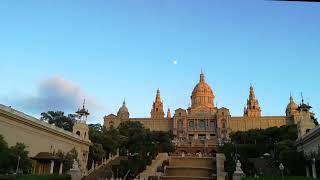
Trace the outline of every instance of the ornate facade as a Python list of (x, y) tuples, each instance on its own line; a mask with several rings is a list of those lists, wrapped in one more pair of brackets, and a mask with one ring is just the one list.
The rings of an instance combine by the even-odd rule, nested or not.
[(270, 127), (279, 127), (288, 124), (298, 124), (301, 128), (301, 134), (303, 134), (315, 124), (311, 123), (313, 114), (309, 111), (311, 107), (303, 103), (298, 106), (290, 95), (290, 100), (285, 112), (286, 116), (262, 116), (259, 102), (255, 94), (253, 86), (250, 86), (249, 95), (243, 116), (239, 117), (232, 117), (228, 109), (224, 107), (219, 108), (214, 105), (214, 100), (215, 96), (210, 86), (206, 83), (204, 74), (201, 72), (199, 81), (193, 89), (191, 97), (191, 106), (186, 109), (179, 108), (174, 111), (173, 118), (169, 108), (165, 118), (163, 107), (163, 103), (160, 96), (160, 89), (157, 90), (155, 101), (153, 103), (150, 118), (129, 118), (129, 111), (124, 102), (117, 115), (111, 114), (104, 117), (104, 125), (107, 129), (111, 126), (116, 127), (123, 121), (136, 121), (140, 122), (147, 128), (154, 131), (172, 131), (176, 137), (175, 142), (178, 151), (199, 152), (212, 152), (216, 151), (219, 142), (229, 138), (230, 132), (245, 131), (252, 129), (264, 129)]

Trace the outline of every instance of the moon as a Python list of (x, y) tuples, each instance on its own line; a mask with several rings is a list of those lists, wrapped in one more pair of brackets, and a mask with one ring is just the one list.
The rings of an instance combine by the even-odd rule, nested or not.
[(173, 62), (174, 65), (177, 65), (178, 63), (177, 59), (176, 61), (175, 59)]

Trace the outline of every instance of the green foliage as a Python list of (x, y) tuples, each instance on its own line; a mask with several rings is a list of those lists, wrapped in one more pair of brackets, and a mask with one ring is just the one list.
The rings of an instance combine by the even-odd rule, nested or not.
[(297, 129), (296, 125), (291, 125), (289, 126), (273, 127), (265, 129), (266, 130), (258, 129), (250, 130), (246, 132), (235, 132), (230, 135), (232, 143), (220, 147), (220, 151), (224, 152), (227, 158), (226, 163), (226, 170), (231, 176), (235, 168), (234, 162), (229, 162), (229, 161), (234, 161), (236, 153), (240, 155), (241, 160), (242, 164), (242, 168), (247, 175), (252, 175), (256, 170), (253, 165), (249, 160), (249, 158), (257, 158), (261, 157), (264, 153), (268, 153), (272, 154), (275, 162), (274, 166), (278, 166), (281, 161), (285, 167), (285, 173), (288, 175), (304, 175), (304, 158), (302, 154), (297, 152), (295, 146), (294, 148), (294, 143), (297, 137)]
[[(280, 176), (275, 176), (273, 177), (261, 177), (257, 178), (251, 177), (246, 177), (241, 180), (282, 180), (282, 177)], [(285, 176), (285, 178), (283, 179), (288, 180), (312, 180), (314, 179), (310, 177), (298, 176)]]
[(53, 174), (55, 175), (21, 175), (17, 176), (9, 175), (0, 175), (0, 179), (3, 180), (69, 180), (71, 179), (70, 175), (59, 175)]
[(68, 131), (72, 132), (74, 123), (75, 123), (77, 115), (75, 114), (70, 114), (66, 116), (65, 117), (64, 112), (60, 111), (47, 111), (49, 112), (45, 112), (41, 113), (41, 117), (40, 120), (48, 122), (49, 124), (53, 124), (58, 127)]
[(0, 137), (0, 151), (5, 149), (8, 148), (8, 145), (6, 141), (5, 141), (3, 136), (1, 134)]
[(311, 118), (314, 122), (316, 126), (319, 125), (319, 121), (318, 123), (317, 119), (314, 114), (311, 116)]
[(240, 144), (271, 144), (284, 140), (288, 139), (293, 140), (293, 141), (297, 139), (297, 129), (296, 125), (289, 125), (291, 126), (271, 127), (264, 130), (262, 129), (255, 129), (244, 132), (240, 132), (240, 131), (233, 133), (229, 134), (233, 142)]
[(108, 130), (103, 126), (99, 124), (89, 124), (89, 138), (91, 141), (92, 142), (96, 144), (101, 144), (104, 150), (106, 155), (107, 155), (110, 153), (116, 154), (117, 148), (119, 148), (123, 141), (122, 138), (117, 130), (112, 128), (113, 129)]
[(224, 153), (225, 157), (226, 155), (225, 165), (224, 163), (225, 169), (225, 171), (228, 172), (228, 176), (231, 177), (232, 177), (234, 170), (235, 172), (235, 168), (236, 166), (235, 161), (233, 157), (235, 152), (235, 150), (232, 144), (228, 143), (227, 144), (223, 144), (225, 145), (219, 147), (219, 151)]
[(26, 146), (22, 143), (18, 143), (17, 142), (15, 146), (8, 147), (8, 146), (2, 135), (0, 135), (0, 148), (1, 146), (0, 153), (0, 173), (4, 174), (5, 173), (12, 173), (16, 171), (18, 160), (20, 157), (19, 164), (19, 169), (26, 173), (30, 172), (32, 167), (32, 163), (28, 156), (28, 151), (26, 151)]
[[(28, 156), (29, 151), (26, 151), (26, 146), (22, 143), (16, 143), (16, 145), (11, 147), (10, 146), (9, 152), (10, 150), (10, 159), (14, 161), (14, 162), (18, 162), (18, 157), (20, 157), (20, 159), (19, 168), (25, 172), (30, 172), (32, 167), (32, 162), (30, 158)], [(14, 167), (15, 167), (16, 164), (15, 163), (11, 165)]]
[(91, 146), (90, 147), (90, 154), (92, 155), (92, 159), (96, 161), (97, 160), (101, 160), (104, 156), (105, 158), (105, 153), (102, 145), (101, 144), (97, 144), (95, 143)]
[(66, 153), (64, 153), (60, 150), (57, 150), (59, 151), (55, 154), (58, 156), (63, 160), (63, 172), (65, 173), (67, 172), (72, 168), (74, 160), (77, 160), (78, 154), (75, 148), (73, 148), (73, 149)]
[[(120, 152), (120, 155), (127, 155), (129, 152), (129, 156), (127, 161), (121, 161), (120, 165), (113, 167), (115, 172), (117, 172), (119, 176), (123, 177), (127, 172), (130, 168), (130, 172), (131, 177), (133, 177), (145, 169), (146, 165), (150, 164), (153, 158), (160, 152), (174, 152), (174, 146), (171, 142), (173, 135), (171, 132), (163, 132), (157, 131), (153, 132), (148, 129), (145, 129), (141, 123), (137, 122), (128, 121), (120, 124), (117, 129), (113, 128), (107, 129), (99, 124), (89, 124), (89, 137), (92, 142), (96, 144), (100, 144), (106, 154), (112, 153), (115, 154), (119, 148)], [(97, 150), (96, 147), (91, 147), (89, 155), (89, 165), (93, 159), (97, 160), (101, 160), (101, 149)]]
[(9, 164), (11, 160), (10, 160), (9, 156), (10, 158), (10, 151), (9, 151), (7, 142), (5, 141), (2, 135), (0, 135), (0, 174), (3, 173), (9, 172), (8, 171), (9, 169), (7, 165)]

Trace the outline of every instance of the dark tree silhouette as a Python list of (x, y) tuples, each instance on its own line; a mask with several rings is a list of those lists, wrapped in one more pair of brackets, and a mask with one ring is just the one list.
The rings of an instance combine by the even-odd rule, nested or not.
[(65, 117), (64, 112), (60, 111), (47, 111), (49, 112), (45, 112), (41, 113), (41, 117), (40, 120), (48, 122), (49, 124), (53, 124), (58, 127), (68, 131), (72, 132), (74, 123), (75, 123), (77, 115), (75, 114), (69, 114), (66, 116)]

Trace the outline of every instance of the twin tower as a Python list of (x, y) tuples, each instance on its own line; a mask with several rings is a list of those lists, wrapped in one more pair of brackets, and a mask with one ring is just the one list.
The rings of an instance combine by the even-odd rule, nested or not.
[[(153, 103), (151, 111), (151, 119), (164, 119), (165, 115), (163, 108), (163, 103), (161, 99), (160, 92), (160, 91), (158, 88), (156, 95), (155, 101)], [(120, 119), (129, 119), (130, 114), (129, 113), (127, 106), (126, 108), (126, 103), (124, 100), (123, 103), (121, 107), (119, 109), (117, 115)], [(170, 108), (169, 110), (168, 108), (167, 117), (167, 118), (171, 118)]]

